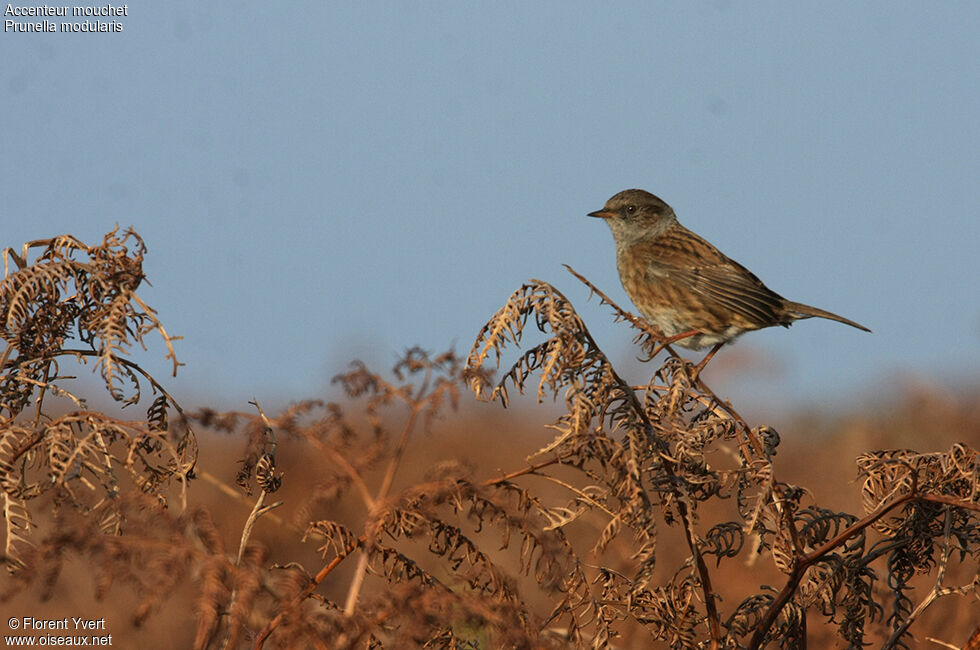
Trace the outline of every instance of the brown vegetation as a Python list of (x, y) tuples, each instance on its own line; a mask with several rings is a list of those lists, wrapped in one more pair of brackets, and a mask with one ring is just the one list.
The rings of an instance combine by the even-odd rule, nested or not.
[[(356, 364), (335, 380), (347, 396), (342, 402), (304, 401), (269, 416), (257, 405), (240, 413), (186, 412), (126, 354), (153, 331), (161, 335), (176, 373), (172, 338), (139, 297), (143, 245), (136, 233), (112, 231), (100, 245), (89, 247), (68, 236), (26, 244), (20, 254), (5, 251), (6, 275), (0, 289), (0, 331), (6, 343), (0, 382), (0, 494), (5, 514), (3, 603), (10, 616), (105, 618), (118, 647), (510, 648), (875, 647), (963, 647), (977, 625), (978, 605), (980, 399), (921, 391), (901, 396), (878, 414), (871, 404), (842, 419), (829, 415), (800, 420), (787, 444), (771, 427), (751, 425), (707, 386), (645, 323), (611, 305), (616, 317), (638, 330), (638, 346), (663, 361), (646, 384), (634, 387), (620, 377), (563, 294), (538, 280), (521, 287), (482, 330), (467, 358), (412, 349), (385, 375)], [(148, 403), (145, 419), (124, 420), (91, 409), (69, 389), (63, 366), (95, 360), (108, 394), (122, 404)], [(507, 402), (516, 389), (562, 406), (546, 437), (532, 410), (471, 403), (466, 388), (485, 400)], [(524, 350), (496, 383), (491, 373), (509, 346), (522, 345), (529, 321), (544, 338)], [(896, 440), (920, 450), (878, 448)]]

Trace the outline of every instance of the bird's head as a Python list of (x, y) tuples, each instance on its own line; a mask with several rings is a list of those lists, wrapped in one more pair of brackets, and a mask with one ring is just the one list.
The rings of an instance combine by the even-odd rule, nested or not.
[(677, 220), (672, 208), (658, 197), (646, 191), (638, 189), (629, 189), (620, 192), (611, 197), (602, 209), (592, 212), (588, 216), (603, 218), (609, 225), (618, 244), (624, 244), (660, 234)]

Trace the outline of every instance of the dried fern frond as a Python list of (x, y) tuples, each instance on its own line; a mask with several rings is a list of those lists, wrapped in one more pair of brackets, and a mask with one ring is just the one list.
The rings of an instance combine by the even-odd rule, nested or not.
[[(10, 249), (4, 250), (5, 276), (0, 283), (0, 335), (5, 345), (0, 364), (0, 482), (8, 507), (8, 551), (28, 541), (31, 500), (45, 493), (56, 492), (58, 504), (69, 504), (93, 517), (102, 532), (117, 535), (124, 525), (119, 498), (124, 489), (133, 489), (166, 503), (172, 482), (180, 483), (180, 503), (186, 506), (186, 480), (192, 474), (197, 455), (196, 439), (181, 416), (171, 423), (170, 410), (182, 411), (165, 389), (138, 365), (126, 357), (135, 343), (144, 347), (146, 335), (156, 331), (163, 339), (175, 373), (178, 365), (172, 344), (176, 337), (168, 335), (154, 312), (135, 292), (145, 279), (141, 266), (146, 248), (136, 231), (115, 228), (96, 246), (88, 246), (71, 235), (25, 243), (19, 255)], [(86, 400), (65, 387), (60, 362), (67, 357), (81, 362), (94, 357), (109, 395), (124, 405), (138, 403), (145, 381), (156, 397), (148, 410), (146, 422), (126, 421), (88, 410)], [(66, 399), (77, 410), (55, 416), (48, 411), (47, 402), (54, 397)], [(15, 554), (7, 553), (8, 568), (20, 564)], [(23, 412), (33, 400), (36, 406), (30, 418)], [(68, 347), (73, 339), (82, 347)]]
[[(533, 280), (518, 289), (481, 331), (468, 357), (465, 374), (476, 397), (508, 403), (507, 387), (534, 390), (538, 400), (564, 391), (566, 411), (552, 426), (558, 436), (535, 454), (583, 472), (586, 488), (572, 481), (550, 478), (574, 495), (570, 503), (540, 507), (550, 529), (559, 530), (585, 517), (603, 520), (593, 549), (601, 553), (629, 530), (638, 541), (631, 574), (607, 573), (602, 582), (611, 599), (647, 603), (657, 614), (641, 621), (656, 637), (677, 647), (693, 647), (698, 639), (711, 638), (713, 643), (758, 648), (770, 639), (791, 646), (802, 642), (808, 610), (813, 608), (838, 619), (841, 637), (859, 645), (863, 640), (862, 622), (882, 617), (883, 609), (871, 596), (878, 575), (869, 567), (881, 556), (888, 557), (892, 605), (890, 620), (897, 631), (915, 616), (906, 593), (911, 575), (936, 567), (935, 546), (945, 520), (946, 539), (962, 547), (976, 547), (974, 517), (978, 477), (976, 452), (961, 444), (946, 454), (918, 455), (913, 452), (883, 452), (858, 460), (865, 477), (864, 493), (869, 515), (865, 518), (805, 504), (809, 492), (776, 479), (774, 459), (780, 436), (768, 426), (751, 427), (700, 380), (692, 384), (685, 362), (672, 352), (644, 386), (629, 386), (615, 372), (564, 295), (547, 283)], [(747, 598), (726, 621), (717, 611), (705, 557), (714, 554), (718, 561), (739, 556), (750, 538), (753, 556), (764, 553), (786, 577), (786, 584), (773, 596)], [(691, 552), (672, 587), (649, 588), (657, 553), (657, 528), (651, 513), (658, 511), (668, 524), (681, 524)], [(507, 345), (522, 346), (527, 323), (533, 321), (547, 339), (525, 350), (495, 386), (490, 383), (488, 365), (499, 366)], [(698, 531), (699, 502), (735, 497), (740, 520), (716, 523), (705, 532)], [(619, 309), (587, 279), (571, 272), (614, 310), (616, 318), (640, 331), (635, 340), (653, 357), (660, 338), (641, 320)], [(631, 614), (598, 605), (594, 638), (610, 639), (612, 621), (631, 619)], [(868, 525), (890, 536), (874, 546), (865, 539)], [(906, 505), (901, 512), (888, 513), (899, 497)], [(944, 503), (953, 508), (944, 521), (940, 516)], [(699, 607), (690, 595), (698, 594), (704, 604)]]
[[(56, 594), (63, 568), (74, 555), (91, 569), (97, 599), (114, 589), (129, 589), (133, 623), (148, 621), (180, 587), (194, 614), (186, 644), (199, 647), (464, 648), (784, 648), (836, 644), (910, 647), (913, 625), (936, 600), (980, 593), (980, 456), (965, 443), (931, 454), (907, 450), (867, 452), (858, 459), (866, 511), (855, 515), (825, 506), (816, 490), (782, 481), (779, 433), (764, 425), (751, 427), (730, 403), (719, 398), (645, 322), (622, 311), (582, 276), (574, 274), (636, 333), (634, 340), (650, 360), (667, 350), (638, 384), (624, 381), (565, 296), (551, 285), (533, 280), (519, 289), (481, 331), (464, 363), (452, 350), (438, 355), (410, 347), (385, 375), (357, 362), (334, 380), (345, 401), (304, 400), (273, 414), (203, 410), (187, 417), (166, 391), (125, 355), (152, 330), (169, 339), (139, 295), (143, 246), (137, 236), (113, 231), (100, 249), (67, 237), (27, 244), (20, 255), (8, 249), (0, 333), (6, 342), (0, 382), (0, 500), (5, 519), (4, 560), (12, 575), (0, 599), (35, 588), (44, 598)], [(513, 388), (561, 403), (551, 442), (522, 448), (518, 432), (461, 427), (459, 439), (479, 446), (462, 462), (414, 448), (422, 429), (438, 434), (464, 383), (480, 398), (507, 402)], [(207, 472), (205, 479), (252, 513), (229, 508), (235, 529), (197, 505), (174, 512), (163, 507), (177, 489), (183, 500), (197, 455), (190, 421), (240, 438), (243, 449), (238, 491)], [(96, 359), (108, 392), (123, 403), (139, 400), (141, 383), (153, 389), (143, 420), (123, 420), (89, 410), (85, 398), (65, 389), (65, 358)], [(519, 448), (512, 472), (480, 462), (497, 438)], [(274, 515), (263, 500), (279, 488), (286, 469), (291, 479), (276, 497), (293, 502), (290, 517)], [(511, 345), (521, 349), (499, 382), (491, 380)], [(72, 411), (54, 414), (46, 403), (62, 398)], [(38, 516), (37, 503), (55, 503), (52, 513)], [(525, 337), (532, 321), (543, 341)]]
[[(25, 244), (21, 256), (5, 249), (5, 276), (0, 285), (0, 336), (6, 343), (2, 371), (43, 382), (50, 376), (50, 363), (59, 356), (95, 357), (107, 390), (116, 401), (134, 403), (139, 400), (140, 382), (137, 373), (146, 375), (125, 360), (134, 343), (145, 347), (145, 336), (156, 331), (163, 340), (175, 375), (179, 364), (172, 343), (179, 338), (168, 334), (156, 314), (136, 292), (145, 279), (142, 267), (146, 246), (133, 229), (120, 232), (118, 227), (106, 235), (101, 244), (89, 247), (70, 235)], [(18, 383), (0, 380), (0, 385), (9, 386), (2, 394), (2, 407), (8, 417), (15, 417), (26, 404), (24, 396), (13, 390)], [(75, 338), (86, 347), (68, 350), (66, 343)], [(9, 257), (16, 261), (16, 270), (10, 270)], [(134, 389), (127, 397), (124, 387), (127, 383)], [(150, 379), (156, 391), (160, 386)]]
[(7, 492), (0, 492), (0, 505), (2, 509), (5, 524), (4, 529), (4, 562), (11, 572), (24, 568), (22, 554), (25, 549), (34, 547), (34, 543), (30, 538), (32, 524), (31, 516), (24, 499), (13, 496)]

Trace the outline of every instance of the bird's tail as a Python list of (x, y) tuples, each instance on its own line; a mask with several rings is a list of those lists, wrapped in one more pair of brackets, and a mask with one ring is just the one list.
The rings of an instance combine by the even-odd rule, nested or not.
[(871, 332), (871, 330), (853, 321), (828, 311), (800, 303), (787, 301), (785, 309), (799, 319), (814, 317), (819, 317), (843, 323), (853, 327), (867, 332)]

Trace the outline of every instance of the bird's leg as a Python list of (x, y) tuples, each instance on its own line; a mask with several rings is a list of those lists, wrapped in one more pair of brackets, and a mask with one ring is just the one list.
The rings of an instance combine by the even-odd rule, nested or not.
[(697, 382), (700, 373), (709, 361), (725, 343), (724, 341), (715, 345), (699, 363), (695, 367), (691, 377), (692, 384)]
[(665, 337), (661, 334), (659, 337), (659, 344), (650, 355), (647, 360), (652, 359), (669, 345), (677, 341), (702, 333), (697, 330), (690, 330), (669, 337)]
[[(660, 339), (660, 344), (650, 356), (651, 359), (672, 343), (703, 333), (697, 330), (690, 330), (675, 335)], [(700, 373), (711, 359), (726, 342), (722, 341), (714, 346), (698, 364), (694, 368), (691, 378), (692, 384), (697, 382)]]
[(668, 337), (663, 341), (663, 345), (668, 345), (683, 339), (700, 334), (701, 332), (697, 330), (690, 330), (685, 332)]

